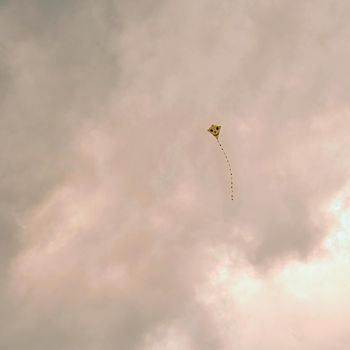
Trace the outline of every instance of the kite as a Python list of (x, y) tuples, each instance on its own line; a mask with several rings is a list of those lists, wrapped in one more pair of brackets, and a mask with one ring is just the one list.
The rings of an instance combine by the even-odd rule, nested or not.
[(221, 149), (224, 154), (229, 170), (230, 174), (230, 178), (231, 196), (231, 200), (233, 200), (233, 184), (232, 171), (230, 163), (225, 151), (223, 148), (223, 147), (219, 140), (219, 136), (221, 128), (221, 126), (212, 124), (207, 131), (209, 131), (216, 139)]

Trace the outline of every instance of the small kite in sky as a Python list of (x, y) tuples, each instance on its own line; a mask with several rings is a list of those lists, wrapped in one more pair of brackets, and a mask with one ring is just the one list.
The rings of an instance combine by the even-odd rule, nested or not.
[(229, 170), (230, 174), (230, 178), (231, 196), (231, 200), (233, 200), (233, 184), (232, 171), (230, 163), (225, 151), (224, 150), (219, 140), (219, 136), (221, 128), (221, 126), (212, 124), (207, 131), (209, 131), (216, 139), (220, 148), (224, 154)]

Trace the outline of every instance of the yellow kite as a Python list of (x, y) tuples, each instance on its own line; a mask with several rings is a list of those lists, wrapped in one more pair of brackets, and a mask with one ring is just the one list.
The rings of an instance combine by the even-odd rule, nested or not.
[(217, 140), (220, 133), (221, 126), (212, 124), (210, 128), (207, 130), (215, 137), (216, 137)]
[(216, 139), (220, 148), (224, 154), (229, 170), (230, 174), (230, 180), (231, 196), (231, 200), (233, 200), (233, 184), (232, 171), (230, 163), (225, 151), (224, 150), (219, 140), (219, 136), (221, 128), (221, 126), (212, 124), (208, 129), (207, 131), (211, 133)]

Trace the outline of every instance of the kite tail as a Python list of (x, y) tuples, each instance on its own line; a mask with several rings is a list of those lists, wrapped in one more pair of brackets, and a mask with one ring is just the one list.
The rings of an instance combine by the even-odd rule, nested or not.
[(233, 178), (231, 166), (228, 158), (224, 149), (223, 148), (223, 147), (217, 137), (216, 139), (221, 149), (225, 156), (226, 160), (227, 163), (229, 168), (230, 174), (230, 180), (231, 196), (231, 200), (233, 200), (234, 199), (233, 194)]

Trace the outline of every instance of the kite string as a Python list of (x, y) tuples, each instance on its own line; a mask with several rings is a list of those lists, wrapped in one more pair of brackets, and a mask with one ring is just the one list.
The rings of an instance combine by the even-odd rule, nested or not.
[(230, 180), (231, 196), (231, 200), (233, 200), (233, 178), (232, 171), (231, 167), (230, 162), (223, 147), (217, 137), (216, 139), (219, 145), (225, 156), (226, 161), (228, 165), (230, 173)]

